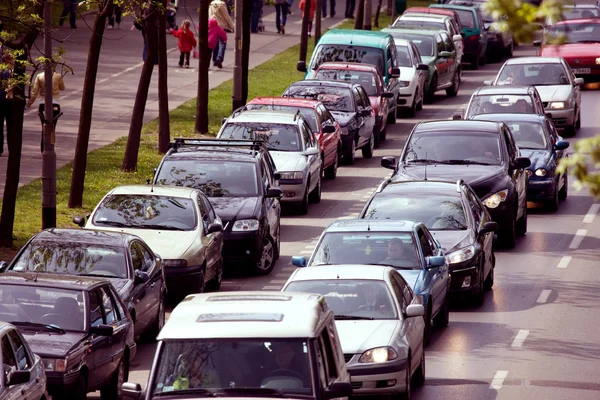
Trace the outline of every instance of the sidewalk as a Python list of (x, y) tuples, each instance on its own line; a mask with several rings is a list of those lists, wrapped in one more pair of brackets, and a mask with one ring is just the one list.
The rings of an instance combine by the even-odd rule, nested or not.
[[(137, 29), (131, 30), (132, 19), (128, 18), (121, 22), (121, 29), (106, 30), (100, 58), (89, 147), (89, 151), (105, 146), (128, 134), (131, 115), (142, 65), (142, 53), (143, 43), (141, 34)], [(56, 132), (57, 169), (73, 161), (77, 136), (82, 90), (85, 73), (88, 46), (93, 20), (93, 15), (88, 15), (78, 22), (79, 30), (59, 29), (54, 36), (64, 41), (67, 63), (74, 70), (74, 74), (65, 76), (66, 89), (59, 101), (64, 115), (59, 119)], [(253, 68), (267, 61), (277, 54), (299, 43), (301, 26), (300, 11), (294, 3), (293, 15), (288, 16), (285, 36), (276, 33), (274, 7), (265, 5), (263, 9), (263, 20), (267, 31), (251, 35), (250, 63), (249, 67)], [(168, 35), (169, 91), (169, 109), (173, 110), (188, 100), (197, 97), (197, 60), (193, 58), (190, 69), (178, 68), (177, 40)], [(24, 185), (41, 176), (42, 158), (40, 151), (41, 124), (37, 115), (38, 101), (25, 114), (20, 184)], [(211, 89), (232, 78), (234, 57), (233, 48), (233, 34), (229, 34), (227, 51), (222, 71), (212, 66), (209, 75)], [(144, 118), (145, 123), (158, 117), (157, 70), (155, 66)], [(177, 17), (178, 24), (186, 17), (192, 19), (194, 26), (197, 22), (197, 3), (180, 8)], [(4, 154), (0, 159), (0, 197), (3, 195), (8, 155), (6, 144)], [(322, 19), (322, 31), (344, 21), (342, 17)], [(34, 48), (43, 49), (41, 38)], [(338, 8), (343, 7), (343, 2), (339, 1)], [(171, 137), (178, 133), (171, 131)]]

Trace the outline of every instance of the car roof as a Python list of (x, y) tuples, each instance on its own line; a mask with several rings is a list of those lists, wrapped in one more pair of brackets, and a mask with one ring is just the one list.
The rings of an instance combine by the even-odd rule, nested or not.
[(43, 287), (51, 287), (61, 289), (84, 291), (90, 290), (97, 286), (107, 285), (111, 283), (105, 278), (62, 274), (27, 272), (5, 272), (0, 275), (0, 285), (13, 285)]
[(257, 110), (247, 110), (231, 117), (228, 122), (236, 123), (257, 122), (263, 122), (267, 121), (270, 123), (293, 125), (297, 125), (297, 114), (293, 112), (266, 110), (261, 109)]
[(407, 39), (398, 38), (394, 38), (395, 45), (398, 46), (404, 46), (408, 47), (410, 45), (411, 41)]
[(414, 221), (404, 220), (378, 220), (356, 219), (352, 219), (350, 220), (341, 220), (335, 221), (326, 228), (325, 232), (356, 232), (354, 231), (363, 232), (371, 231), (380, 232), (388, 232), (392, 231), (399, 232), (412, 232), (419, 223)]
[(234, 159), (239, 162), (252, 162), (257, 160), (257, 156), (261, 152), (245, 148), (226, 147), (218, 146), (187, 146), (176, 149), (177, 151), (170, 152), (165, 157), (166, 160), (188, 159), (192, 159), (196, 160), (200, 159), (215, 160), (230, 160)]
[(535, 114), (510, 114), (492, 113), (490, 114), (479, 114), (472, 117), (468, 120), (488, 121), (503, 122), (527, 122), (538, 123), (543, 124), (547, 117), (541, 115)]
[(581, 3), (577, 4), (563, 4), (562, 7), (565, 8), (596, 8), (596, 9), (600, 6), (596, 3)]
[(426, 193), (449, 195), (460, 197), (460, 193), (457, 189), (457, 183), (464, 184), (463, 180), (459, 180), (456, 182), (445, 181), (439, 180), (421, 180), (417, 181), (393, 181), (386, 183), (386, 185), (380, 188), (377, 193), (384, 196), (389, 195), (393, 195), (397, 193), (409, 193), (413, 192)]
[(51, 228), (42, 231), (35, 235), (31, 241), (35, 241), (70, 242), (71, 243), (88, 244), (114, 246), (125, 246), (133, 239), (141, 240), (138, 236), (127, 233), (111, 231), (107, 231), (92, 229)]
[(326, 266), (320, 266), (317, 268), (299, 268), (294, 271), (290, 281), (334, 280), (371, 280), (384, 281), (391, 271), (396, 270), (392, 267), (386, 266), (371, 266), (367, 267), (359, 265), (330, 265)]
[(318, 43), (319, 45), (324, 44), (344, 44), (348, 43), (355, 46), (372, 47), (380, 47), (386, 43), (389, 39), (387, 34), (381, 31), (372, 31), (348, 29), (333, 29), (328, 31), (323, 35), (321, 37)]
[(279, 338), (314, 338), (320, 325), (334, 315), (325, 302), (324, 297), (316, 294), (246, 291), (237, 292), (226, 292), (195, 294), (188, 296), (176, 306), (158, 337), (157, 340), (174, 339)]
[(323, 69), (339, 69), (360, 71), (371, 72), (379, 74), (379, 71), (377, 66), (369, 64), (358, 63), (340, 62), (326, 62), (318, 66), (318, 70)]
[(454, 9), (470, 11), (474, 11), (474, 6), (472, 5), (468, 5), (448, 4), (431, 4), (430, 7), (435, 8)]
[(421, 7), (409, 7), (402, 15), (414, 13), (426, 14), (430, 14), (445, 15), (454, 17), (456, 12), (453, 10), (435, 8)]
[(117, 194), (140, 195), (146, 195), (167, 196), (185, 198), (193, 198), (199, 190), (188, 187), (175, 186), (153, 185), (124, 185), (122, 186), (118, 186), (111, 190), (109, 194), (117, 195)]
[(505, 62), (505, 65), (532, 64), (552, 64), (561, 63), (561, 57), (536, 56), (537, 57), (521, 57), (509, 59)]
[(484, 131), (490, 133), (498, 133), (499, 122), (474, 120), (470, 120), (432, 121), (424, 122), (419, 124), (415, 127), (414, 132), (422, 133), (425, 132), (442, 132), (473, 131)]
[(393, 36), (394, 33), (404, 33), (418, 35), (427, 36), (431, 37), (441, 32), (449, 33), (445, 30), (429, 29), (424, 29), (404, 27), (389, 27), (381, 31), (389, 32)]
[(315, 87), (319, 86), (330, 87), (337, 87), (350, 89), (354, 86), (358, 86), (359, 84), (355, 82), (337, 81), (324, 81), (316, 79), (307, 79), (295, 82), (290, 85), (290, 87), (296, 87), (300, 86)]
[(535, 89), (534, 86), (501, 85), (499, 86), (483, 86), (476, 89), (473, 95), (497, 95), (501, 94), (506, 95), (514, 95), (529, 94)]
[(435, 14), (428, 14), (424, 13), (420, 14), (412, 13), (407, 13), (409, 14), (404, 14), (400, 16), (400, 20), (426, 21), (431, 21), (436, 22), (450, 18), (453, 18), (449, 15)]
[(266, 105), (287, 106), (305, 108), (310, 108), (315, 109), (317, 105), (321, 103), (319, 100), (298, 98), (286, 97), (256, 97), (247, 104), (252, 105)]

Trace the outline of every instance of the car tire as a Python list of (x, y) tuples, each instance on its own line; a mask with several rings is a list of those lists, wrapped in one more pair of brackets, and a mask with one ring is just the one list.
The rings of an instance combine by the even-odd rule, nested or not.
[(275, 241), (276, 245), (275, 252), (275, 260), (278, 260), (280, 257), (281, 248), (280, 250), (281, 244), (281, 232), (280, 221), (278, 224), (276, 237)]
[(412, 106), (405, 111), (406, 116), (411, 117), (411, 118), (416, 116), (417, 106), (417, 99), (418, 87), (415, 91), (413, 98)]
[(581, 111), (579, 110), (578, 109), (579, 113), (577, 115), (577, 121), (576, 119), (575, 129), (578, 130), (581, 128)]
[(492, 288), (494, 284), (494, 279), (495, 267), (493, 264), (491, 269), (489, 273), (485, 280), (484, 285), (485, 289), (488, 290), (492, 289)]
[[(399, 107), (398, 109), (398, 105), (395, 106), (393, 110), (394, 111), (388, 112), (387, 120), (387, 124), (392, 124), (392, 125), (396, 123), (396, 117)], [(394, 98), (390, 100), (393, 101), (395, 101), (397, 105), (397, 98)]]
[(321, 190), (322, 186), (321, 185), (321, 177), (319, 176), (317, 184), (313, 190), (309, 195), (309, 202), (315, 204), (316, 204), (320, 203), (321, 199)]
[(220, 289), (222, 280), (223, 272), (223, 261), (221, 258), (221, 262), (218, 264), (216, 273), (214, 277), (207, 283), (207, 289), (210, 291), (217, 291)]
[(382, 128), (384, 129), (380, 131), (380, 141), (384, 141), (386, 140), (387, 130), (387, 125), (386, 125)]
[(560, 179), (557, 179), (557, 181), (555, 187), (554, 193), (551, 199), (545, 202), (545, 208), (549, 211), (553, 212), (558, 210), (559, 202), (559, 196), (558, 183)]
[(355, 156), (356, 150), (356, 141), (354, 140), (353, 139), (350, 152), (344, 155), (344, 158), (345, 164), (349, 165), (353, 165), (355, 163), (355, 159), (356, 155)]
[(450, 310), (449, 299), (448, 293), (446, 293), (445, 299), (442, 308), (435, 317), (433, 321), (435, 327), (440, 328), (444, 328), (448, 326), (449, 322), (449, 314)]
[(372, 158), (374, 149), (374, 135), (372, 134), (370, 138), (368, 143), (361, 149), (363, 158), (368, 159)]
[(191, 290), (187, 293), (189, 294), (200, 293), (204, 293), (204, 292), (206, 288), (206, 281), (205, 283), (206, 275), (206, 267), (204, 267), (200, 273), (199, 276), (198, 282), (194, 283), (191, 284)]
[(445, 90), (448, 97), (456, 97), (458, 93), (460, 86), (460, 69), (457, 69), (454, 74), (452, 80), (452, 86)]
[(500, 232), (500, 237), (504, 247), (510, 249), (515, 247), (516, 241), (516, 222), (513, 217), (510, 222), (510, 226), (506, 229)]
[(516, 228), (516, 232), (518, 236), (523, 236), (527, 233), (528, 225), (528, 220), (527, 216), (528, 212), (527, 208), (527, 204), (526, 202), (524, 209), (522, 217), (518, 220), (517, 219)]
[(505, 55), (507, 58), (511, 58), (513, 57), (514, 43), (514, 39), (513, 39), (510, 44), (505, 50)]
[(424, 385), (425, 383), (426, 376), (426, 372), (425, 355), (424, 347), (423, 345), (422, 357), (421, 355), (421, 360), (417, 369), (413, 375), (412, 379), (415, 386), (420, 387)]
[(568, 180), (568, 173), (566, 170), (564, 173), (564, 184), (563, 188), (561, 188), (558, 195), (559, 199), (559, 200), (563, 201), (567, 199), (568, 193), (568, 185), (569, 187)]
[(485, 66), (486, 64), (486, 63), (487, 49), (483, 56), (482, 55), (479, 59), (479, 65), (481, 66)]
[(302, 201), (300, 202), (297, 210), (298, 214), (303, 215), (307, 214), (308, 210), (309, 198), (309, 194), (310, 180), (308, 180), (306, 186), (305, 191), (303, 195)]
[(434, 96), (437, 90), (437, 84), (438, 80), (437, 75), (433, 74), (435, 75), (432, 78), (431, 83), (427, 91), (424, 96), (425, 97), (424, 101), (430, 105), (433, 101)]
[(74, 386), (71, 390), (65, 397), (66, 398), (74, 400), (86, 400), (87, 396), (88, 389), (87, 382), (87, 376), (85, 372), (80, 372), (80, 375), (77, 380)]
[(373, 129), (374, 147), (377, 148), (379, 147), (380, 143), (381, 122), (379, 125), (377, 122), (376, 122)]
[(423, 97), (424, 97), (422, 94), (421, 99), (416, 105), (416, 111), (421, 111), (423, 108), (423, 100), (424, 102)]
[(123, 357), (120, 361), (114, 374), (111, 378), (108, 384), (101, 388), (101, 400), (118, 400), (122, 398), (122, 387), (123, 383), (127, 381), (128, 377), (128, 365), (123, 356)]
[(474, 55), (471, 61), (471, 69), (474, 70), (478, 70), (479, 68), (479, 52), (475, 55)]
[(479, 279), (479, 291), (475, 294), (473, 296), (473, 303), (478, 306), (482, 306), (484, 304), (485, 300), (485, 288), (484, 290), (485, 280), (484, 276), (485, 274), (484, 262), (483, 259), (480, 266)]
[(406, 374), (406, 378), (405, 391), (399, 394), (399, 399), (402, 400), (410, 400), (411, 398), (411, 374), (410, 370), (411, 360), (411, 356), (409, 352)]
[(328, 167), (324, 170), (324, 176), (326, 179), (330, 179), (332, 180), (336, 178), (337, 174), (337, 170), (339, 165), (340, 159), (340, 152), (339, 147), (336, 152), (334, 163)]
[(424, 318), (425, 328), (424, 326), (425, 344), (427, 345), (431, 344), (430, 343), (432, 327), (432, 316), (431, 299), (429, 299), (429, 304), (425, 312)]
[(260, 260), (254, 264), (254, 271), (256, 275), (268, 275), (273, 270), (275, 263), (275, 259), (274, 255), (275, 249), (273, 240), (268, 236), (263, 237), (263, 252)]

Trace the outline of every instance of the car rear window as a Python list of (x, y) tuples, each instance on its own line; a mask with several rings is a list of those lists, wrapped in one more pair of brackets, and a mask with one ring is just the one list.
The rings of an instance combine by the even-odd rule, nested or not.
[(311, 67), (313, 70), (317, 70), (320, 65), (326, 62), (353, 62), (374, 65), (378, 68), (381, 73), (384, 74), (386, 70), (384, 60), (384, 53), (382, 49), (377, 47), (365, 47), (348, 45), (324, 44), (317, 48)]
[(267, 110), (280, 111), (295, 112), (299, 111), (305, 119), (314, 133), (319, 133), (320, 129), (318, 126), (317, 119), (316, 110), (311, 107), (301, 107), (286, 105), (260, 104), (249, 104), (245, 107), (250, 110)]
[(445, 24), (441, 21), (422, 20), (412, 19), (399, 19), (394, 25), (394, 27), (403, 28), (407, 27), (412, 28), (437, 29), (446, 30)]
[(261, 139), (265, 141), (268, 149), (276, 151), (302, 151), (302, 143), (297, 125), (287, 124), (277, 124), (266, 122), (229, 123), (225, 126), (219, 137), (225, 139), (233, 139), (256, 140)]
[(304, 98), (318, 100), (322, 102), (330, 111), (349, 112), (354, 112), (354, 104), (352, 100), (352, 93), (349, 88), (328, 86), (320, 86), (292, 85), (284, 92), (283, 96), (287, 97)]
[(562, 11), (563, 20), (579, 19), (581, 18), (585, 19), (594, 18), (598, 18), (600, 15), (599, 10), (595, 7), (576, 8), (574, 7), (564, 7)]
[(468, 107), (467, 114), (467, 119), (474, 115), (503, 113), (530, 114), (535, 113), (531, 97), (528, 95), (476, 95), (472, 100)]
[(541, 124), (530, 122), (506, 122), (507, 125), (512, 133), (516, 143), (519, 148), (536, 149), (546, 149), (548, 144), (546, 139), (546, 135)]
[(409, 40), (413, 42), (418, 49), (421, 56), (433, 56), (433, 37), (429, 36), (407, 33), (409, 32), (390, 32), (394, 38)]
[(549, 39), (556, 40), (562, 43), (570, 44), (575, 43), (596, 43), (600, 42), (600, 23), (565, 23), (567, 24), (556, 25), (550, 28), (547, 35)]
[(460, 19), (460, 23), (463, 28), (476, 28), (476, 23), (475, 19), (474, 14), (472, 11), (456, 9), (457, 14), (458, 14)]

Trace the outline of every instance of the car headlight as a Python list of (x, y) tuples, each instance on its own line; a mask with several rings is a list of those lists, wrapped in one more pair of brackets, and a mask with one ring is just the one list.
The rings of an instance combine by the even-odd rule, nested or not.
[(547, 170), (543, 168), (538, 168), (537, 170), (536, 168), (535, 175), (541, 177), (548, 175), (547, 174)]
[(566, 102), (562, 101), (560, 102), (552, 102), (549, 104), (549, 108), (552, 109), (564, 109), (566, 106)]
[(471, 245), (460, 249), (446, 255), (446, 259), (449, 264), (463, 262), (469, 260), (474, 257), (475, 253), (475, 247)]
[(281, 177), (281, 180), (302, 180), (303, 178), (303, 172), (282, 172), (280, 173)]
[(64, 359), (43, 359), (43, 364), (46, 371), (57, 372), (64, 372), (66, 371), (67, 361)]
[(600, 58), (596, 58), (595, 61), (596, 64), (599, 65), (600, 65)]
[(341, 127), (340, 132), (341, 130), (341, 135), (347, 135), (349, 134), (349, 130), (348, 127)]
[(486, 207), (490, 208), (494, 208), (498, 207), (500, 203), (506, 200), (508, 193), (508, 189), (506, 189), (495, 193), (488, 197), (484, 200), (482, 202)]
[(394, 349), (386, 346), (387, 347), (380, 347), (368, 350), (363, 353), (359, 359), (358, 363), (378, 363), (390, 361), (398, 358), (398, 355)]
[(410, 81), (400, 81), (399, 84), (400, 87), (408, 87), (410, 85)]
[(186, 267), (187, 265), (187, 260), (183, 259), (165, 259), (167, 260), (163, 260), (165, 266), (168, 267)]
[(259, 224), (258, 220), (252, 219), (247, 219), (245, 220), (239, 220), (235, 222), (233, 226), (232, 231), (254, 231), (258, 230), (259, 226)]

